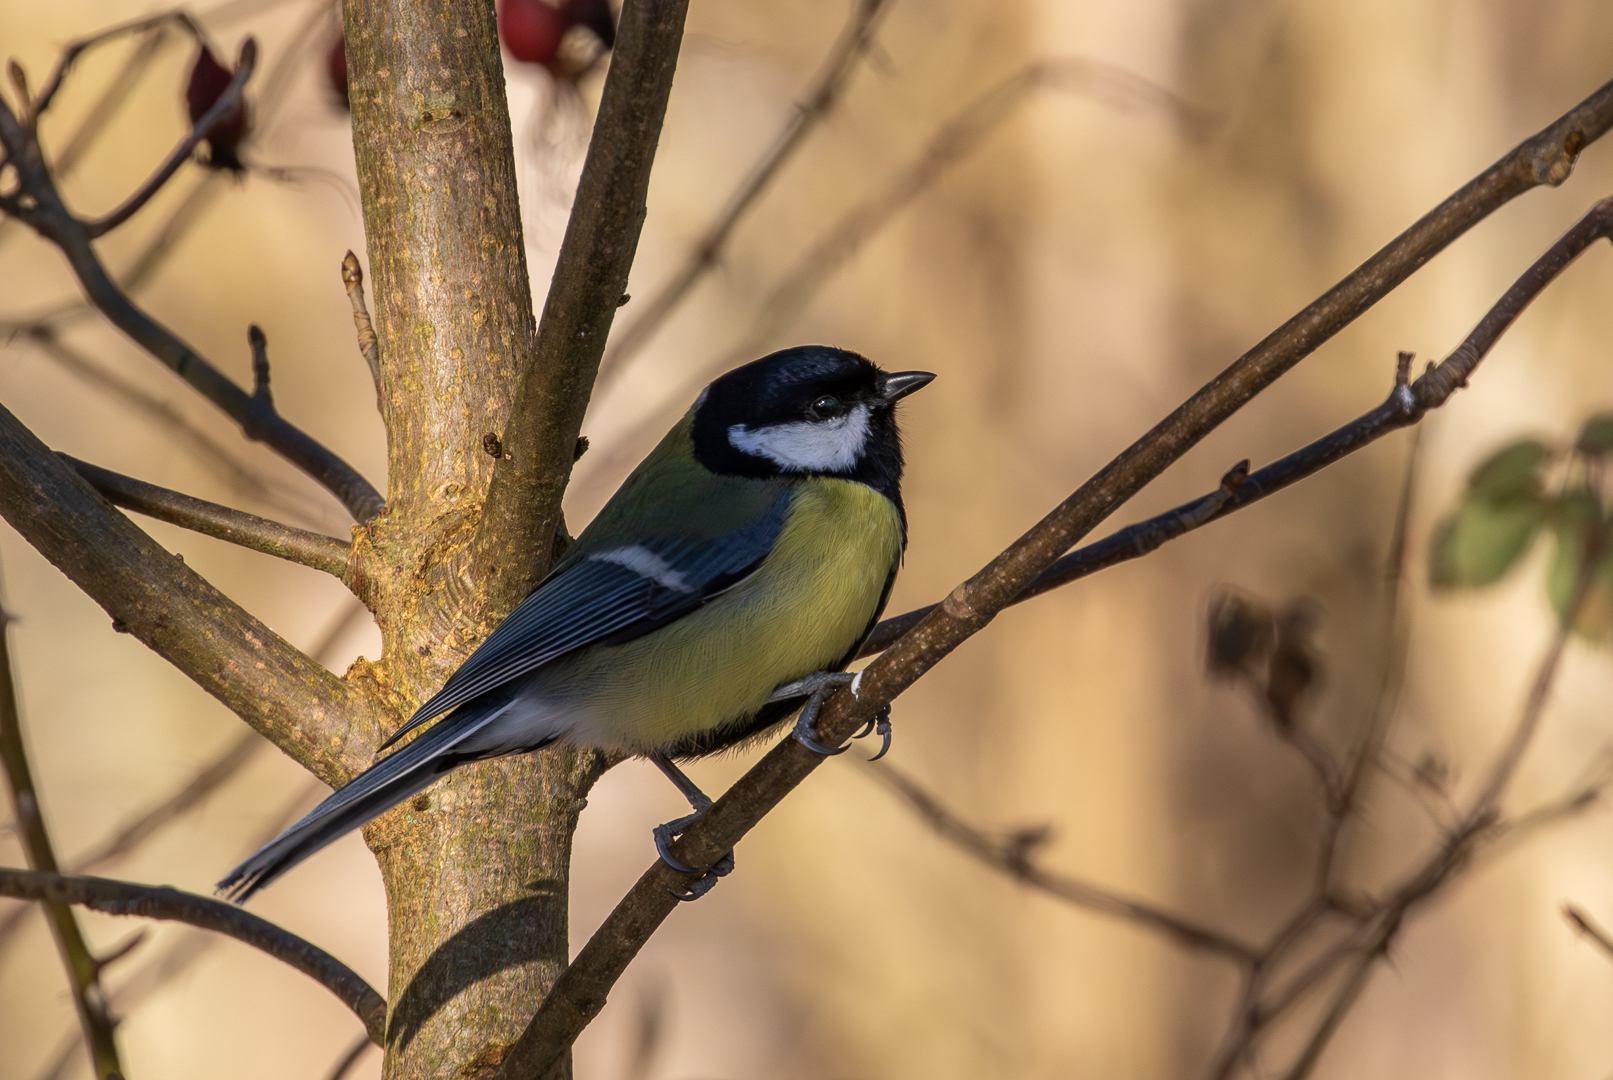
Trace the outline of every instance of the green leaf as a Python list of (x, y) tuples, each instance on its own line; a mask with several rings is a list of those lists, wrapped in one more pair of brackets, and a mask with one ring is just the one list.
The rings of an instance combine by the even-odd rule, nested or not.
[(1430, 553), (1430, 585), (1436, 589), (1487, 586), (1497, 581), (1526, 553), (1537, 533), (1549, 517), (1547, 505), (1530, 496), (1501, 501), (1470, 495), (1453, 514), (1440, 523), (1434, 535)]
[(1489, 457), (1474, 470), (1468, 481), (1468, 498), (1475, 496), (1496, 500), (1504, 500), (1539, 493), (1542, 469), (1550, 460), (1553, 452), (1538, 440), (1522, 440), (1506, 446)]
[(1583, 427), (1576, 441), (1576, 449), (1585, 455), (1602, 455), (1613, 451), (1613, 413), (1604, 413), (1591, 417)]
[[(1586, 554), (1587, 543), (1599, 527), (1605, 530), (1600, 503), (1595, 494), (1584, 488), (1578, 488), (1565, 494), (1557, 509), (1552, 526), (1555, 542), (1546, 582), (1548, 599), (1560, 619), (1566, 619), (1575, 596)], [(1603, 644), (1613, 638), (1613, 550), (1603, 550), (1573, 628), (1577, 635)]]

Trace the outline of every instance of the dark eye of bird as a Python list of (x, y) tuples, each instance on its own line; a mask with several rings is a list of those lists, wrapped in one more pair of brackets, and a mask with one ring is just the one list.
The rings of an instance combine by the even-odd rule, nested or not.
[(809, 408), (809, 414), (815, 419), (823, 420), (837, 415), (843, 411), (841, 403), (838, 398), (831, 395), (824, 395), (815, 400)]

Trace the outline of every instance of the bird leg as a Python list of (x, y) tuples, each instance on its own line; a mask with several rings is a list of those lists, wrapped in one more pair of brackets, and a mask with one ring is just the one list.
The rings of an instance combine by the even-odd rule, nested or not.
[[(826, 671), (817, 673), (777, 688), (769, 698), (769, 703), (807, 696), (807, 701), (801, 711), (794, 729), (794, 737), (811, 751), (829, 757), (845, 752), (848, 746), (831, 749), (822, 745), (817, 739), (815, 724), (823, 703), (842, 686), (851, 685), (854, 693), (858, 674)], [(890, 721), (890, 706), (886, 704), (855, 738), (862, 738), (876, 731), (883, 737), (882, 749), (869, 760), (879, 760), (888, 752), (892, 739), (892, 729)]]
[[(678, 789), (689, 802), (693, 813), (655, 827), (653, 831), (657, 851), (664, 862), (673, 869), (685, 873), (700, 873), (696, 868), (685, 865), (671, 855), (670, 848), (675, 838), (704, 817), (714, 802), (697, 787), (666, 755), (657, 753), (647, 756)], [(735, 865), (733, 852), (729, 851), (707, 872), (689, 884), (687, 892), (673, 895), (681, 901), (692, 901), (702, 896), (712, 888), (718, 879), (732, 872)]]

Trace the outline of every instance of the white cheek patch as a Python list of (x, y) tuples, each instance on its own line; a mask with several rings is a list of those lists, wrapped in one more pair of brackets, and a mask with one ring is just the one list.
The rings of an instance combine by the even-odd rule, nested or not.
[(848, 470), (857, 464), (863, 454), (869, 430), (868, 405), (857, 405), (846, 414), (822, 422), (800, 421), (749, 429), (744, 425), (733, 425), (728, 430), (729, 441), (736, 449), (751, 455), (768, 459), (786, 471), (832, 472)]
[(687, 582), (682, 573), (676, 571), (663, 559), (642, 546), (636, 545), (590, 556), (589, 560), (616, 564), (653, 581), (657, 585), (677, 592), (690, 593), (696, 591)]

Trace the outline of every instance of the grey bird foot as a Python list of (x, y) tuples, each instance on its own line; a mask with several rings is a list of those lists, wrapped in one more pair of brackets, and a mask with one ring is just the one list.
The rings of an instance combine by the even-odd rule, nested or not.
[[(699, 873), (697, 868), (686, 865), (672, 855), (670, 849), (675, 838), (702, 818), (710, 804), (708, 799), (706, 807), (697, 808), (694, 814), (656, 826), (653, 833), (657, 850), (662, 860), (671, 868), (683, 873)], [(730, 850), (702, 876), (689, 883), (685, 891), (672, 893), (676, 899), (686, 902), (695, 900), (709, 892), (719, 879), (731, 873), (735, 867), (734, 853)]]
[(822, 745), (816, 738), (815, 723), (823, 704), (829, 696), (855, 680), (856, 674), (843, 672), (820, 672), (778, 688), (769, 701), (778, 701), (807, 695), (807, 702), (803, 707), (794, 728), (794, 737), (806, 748), (820, 755), (831, 756), (845, 752), (849, 747), (830, 748)]

